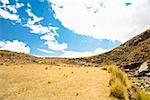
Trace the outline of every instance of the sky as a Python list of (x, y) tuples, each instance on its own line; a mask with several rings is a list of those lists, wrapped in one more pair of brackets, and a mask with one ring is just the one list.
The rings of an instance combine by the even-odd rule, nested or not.
[(150, 0), (0, 0), (0, 50), (7, 50), (25, 53), (38, 56), (47, 57), (76, 57), (89, 56), (106, 52), (118, 46), (122, 43), (142, 32), (149, 28), (150, 24)]

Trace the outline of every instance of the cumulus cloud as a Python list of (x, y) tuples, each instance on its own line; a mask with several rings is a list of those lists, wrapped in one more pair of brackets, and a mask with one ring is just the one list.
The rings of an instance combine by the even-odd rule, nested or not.
[(26, 53), (30, 53), (30, 48), (31, 47), (27, 46), (28, 45), (22, 42), (17, 40), (13, 40), (12, 42), (10, 41), (0, 41), (0, 50), (7, 50), (19, 52)]
[(62, 25), (78, 34), (82, 35), (91, 36), (98, 39), (105, 39), (118, 40), (123, 42), (136, 35), (148, 28), (149, 28), (150, 24), (150, 16), (148, 12), (150, 12), (150, 4), (149, 0), (132, 0), (132, 5), (126, 6), (125, 1), (126, 0), (62, 0), (49, 0), (53, 9), (55, 13), (54, 16), (62, 22)]
[(98, 48), (93, 52), (85, 51), (85, 52), (71, 51), (63, 51), (63, 53), (60, 57), (74, 58), (80, 57), (91, 56), (98, 54), (103, 53), (107, 51), (108, 51), (108, 50), (100, 48)]
[[(27, 24), (23, 25), (26, 26), (31, 29), (32, 34), (33, 33), (42, 34), (42, 37), (41, 35), (40, 39), (45, 40), (45, 45), (47, 45), (49, 49), (54, 50), (58, 50), (56, 51), (67, 49), (65, 48), (69, 48), (68, 47), (66, 43), (61, 43), (61, 44), (57, 42), (57, 41), (55, 37), (58, 37), (59, 36), (57, 32), (55, 31), (59, 28), (51, 26), (44, 26), (40, 24), (40, 20), (41, 22), (44, 18), (43, 17), (39, 17), (34, 14), (31, 10), (32, 9), (27, 9), (26, 11), (28, 15), (29, 16), (32, 18), (29, 18)], [(35, 23), (38, 22), (38, 24)]]
[(1, 6), (0, 7), (0, 16), (5, 19), (14, 20), (18, 22), (22, 21), (21, 20), (19, 17), (19, 15), (17, 15), (17, 9), (25, 5), (22, 3), (17, 3), (13, 5), (10, 5), (8, 0), (1, 0), (1, 1), (3, 5)]
[[(43, 17), (39, 17), (34, 14), (33, 13), (31, 10), (32, 9), (27, 9), (26, 11), (28, 15), (29, 16), (32, 18), (28, 18), (28, 20), (27, 24), (23, 25), (25, 26), (29, 28), (30, 28), (32, 33), (44, 34), (50, 32), (50, 31), (49, 27), (43, 26), (40, 24), (40, 20), (41, 22), (44, 18)], [(37, 22), (38, 22), (38, 24), (34, 24)]]
[[(56, 31), (57, 30), (53, 29), (53, 32), (48, 33), (43, 35), (44, 36), (39, 37), (43, 40), (46, 40), (45, 45), (47, 45), (49, 49), (56, 50), (56, 51), (63, 50), (67, 49), (68, 47), (69, 46), (65, 43), (58, 43), (56, 39), (55, 40), (55, 36), (59, 36)], [(54, 26), (53, 28), (55, 28)]]
[(7, 11), (4, 10), (0, 8), (0, 16), (5, 19), (16, 20), (16, 21), (20, 21), (20, 19), (18, 15), (16, 14), (12, 14)]

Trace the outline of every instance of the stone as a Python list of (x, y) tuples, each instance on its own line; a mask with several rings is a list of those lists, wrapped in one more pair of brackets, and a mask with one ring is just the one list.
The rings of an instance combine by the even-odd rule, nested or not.
[(148, 61), (144, 61), (146, 62), (142, 63), (138, 71), (139, 71), (140, 74), (142, 72), (148, 70)]

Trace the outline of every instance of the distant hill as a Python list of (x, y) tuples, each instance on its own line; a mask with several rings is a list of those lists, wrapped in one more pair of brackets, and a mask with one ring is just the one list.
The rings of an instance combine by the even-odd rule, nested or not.
[(54, 58), (42, 57), (38, 57), (23, 53), (9, 51), (7, 50), (0, 50), (0, 65), (11, 65), (26, 64), (31, 63), (46, 64), (54, 64), (66, 62), (67, 59), (63, 58)]
[(6, 50), (0, 50), (0, 63), (1, 65), (16, 64), (24, 64), (34, 62), (34, 60), (39, 59), (37, 57), (22, 53), (8, 51)]
[(79, 60), (74, 62), (77, 63), (75, 62), (83, 64), (82, 63), (84, 62), (89, 63), (93, 63), (101, 65), (105, 64), (114, 63), (119, 66), (126, 69), (132, 69), (137, 67), (143, 63), (144, 62), (148, 60), (150, 60), (150, 29), (147, 30), (131, 39), (110, 51), (105, 53), (93, 56), (86, 58), (77, 58), (77, 60)]

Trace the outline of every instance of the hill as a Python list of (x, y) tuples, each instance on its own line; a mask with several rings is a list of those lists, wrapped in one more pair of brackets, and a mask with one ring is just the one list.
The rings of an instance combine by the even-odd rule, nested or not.
[(33, 62), (34, 59), (39, 59), (37, 57), (22, 53), (8, 51), (6, 50), (0, 50), (0, 65), (5, 65), (14, 64), (12, 65), (17, 64), (24, 64)]
[(57, 63), (62, 63), (67, 62), (67, 58), (58, 58), (54, 57), (56, 58), (42, 57), (38, 57), (31, 55), (23, 53), (9, 51), (7, 50), (0, 50), (0, 65), (13, 65), (26, 64), (30, 64), (34, 63), (39, 64), (53, 64), (57, 65)]
[[(150, 60), (150, 28), (142, 33), (136, 36), (124, 43), (110, 51), (105, 53), (93, 56), (86, 58), (77, 58), (75, 62), (74, 63), (82, 64), (89, 63), (99, 64), (102, 65), (115, 63), (116, 65), (121, 67), (123, 69), (130, 69), (130, 70), (135, 68), (142, 64), (144, 62)], [(69, 59), (73, 61), (76, 59)]]

